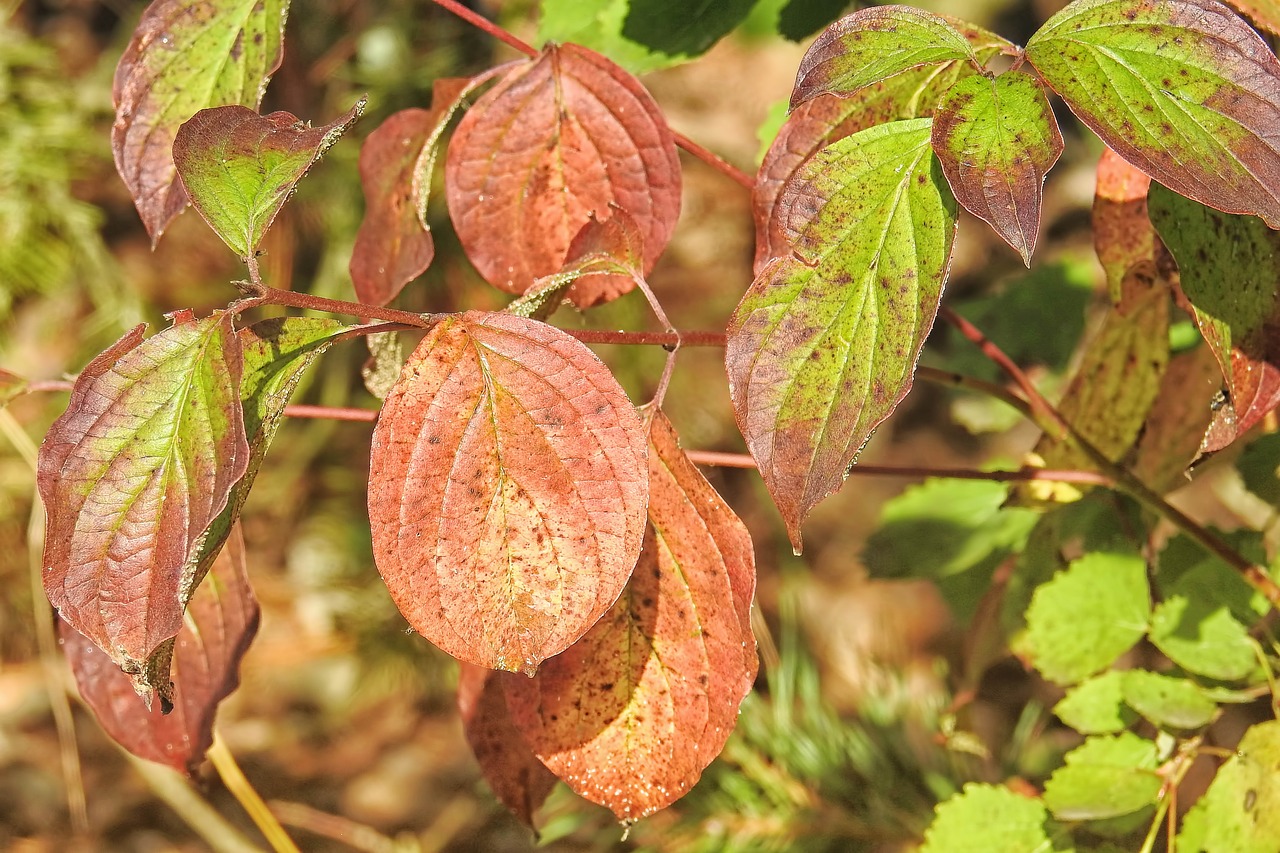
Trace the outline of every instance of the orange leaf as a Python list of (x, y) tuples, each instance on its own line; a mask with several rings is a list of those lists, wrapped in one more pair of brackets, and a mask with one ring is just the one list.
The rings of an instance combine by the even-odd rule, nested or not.
[(509, 711), (525, 739), (545, 765), (585, 798), (609, 807), (625, 823), (662, 809), (685, 794), (724, 745), (735, 724), (739, 706), (751, 688), (758, 667), (750, 621), (750, 605), (755, 579), (752, 546), (745, 528), (680, 449), (677, 438), (665, 416), (657, 412), (650, 432), (650, 523), (641, 557), (628, 588), (612, 609), (586, 636), (542, 667), (533, 679), (503, 677)]
[[(681, 185), (678, 158), (671, 133), (654, 100), (635, 78), (605, 58), (573, 44), (546, 48), (543, 53), (506, 74), (462, 119), (449, 146), (446, 168), (447, 200), (453, 223), (466, 253), (486, 280), (509, 293), (524, 293), (537, 278), (560, 271), (571, 241), (593, 213), (601, 221), (610, 217), (612, 205), (627, 213), (641, 230), (646, 274), (668, 243), (679, 214)], [(621, 276), (614, 287), (571, 294), (581, 308), (629, 290), (633, 283)]]
[(507, 314), (470, 312), (435, 325), (411, 356), (387, 398), (374, 433), (369, 488), (369, 508), (377, 566), (402, 612), (417, 631), (454, 657), (483, 666), (532, 673), (544, 659), (567, 648), (609, 609), (628, 579), (640, 549), (647, 492), (643, 426), (610, 371), (581, 343), (547, 324)]

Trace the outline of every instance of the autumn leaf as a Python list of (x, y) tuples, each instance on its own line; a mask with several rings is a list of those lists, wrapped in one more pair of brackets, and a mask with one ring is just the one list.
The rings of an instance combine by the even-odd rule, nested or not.
[(1223, 378), (1210, 347), (1200, 346), (1172, 357), (1164, 373), (1138, 442), (1133, 450), (1131, 469), (1137, 477), (1158, 493), (1163, 494), (1190, 482), (1189, 469), (1199, 454), (1202, 443), (1214, 415), (1212, 401), (1220, 392)]
[(1104, 270), (1112, 303), (1118, 305), (1143, 296), (1145, 288), (1140, 287), (1136, 293), (1127, 293), (1125, 287), (1126, 281), (1140, 285), (1154, 276), (1174, 284), (1178, 281), (1176, 264), (1155, 231), (1148, 214), (1147, 197), (1151, 179), (1108, 148), (1104, 148), (1098, 164), (1092, 218), (1095, 251)]
[(579, 794), (610, 809), (627, 824), (669, 805), (687, 792), (724, 745), (735, 724), (740, 703), (751, 688), (758, 667), (749, 611), (755, 580), (752, 544), (744, 526), (685, 456), (665, 415), (655, 412), (650, 435), (650, 521), (643, 552), (628, 587), (610, 611), (581, 640), (545, 663), (534, 678), (503, 677), (509, 712), (525, 740), (545, 765)]
[(543, 660), (572, 644), (609, 609), (626, 583), (640, 550), (647, 493), (644, 434), (638, 415), (610, 372), (587, 348), (563, 332), (539, 322), (507, 314), (470, 312), (435, 325), (411, 356), (387, 399), (374, 432), (368, 499), (376, 564), (400, 609), (414, 629), (457, 659), (492, 668), (533, 673)]
[(205, 107), (238, 104), (257, 109), (271, 75), (280, 65), (288, 0), (156, 0), (145, 11), (116, 69), (113, 92), (116, 116), (111, 139), (117, 169), (129, 190), (154, 246), (171, 220), (186, 207), (187, 197), (178, 179), (171, 153), (179, 125)]
[[(465, 114), (450, 143), (446, 163), (446, 193), (451, 218), (468, 257), (489, 283), (508, 292), (523, 294), (537, 278), (560, 271), (571, 241), (593, 214), (599, 220), (608, 219), (614, 206), (627, 213), (639, 228), (644, 249), (644, 274), (649, 272), (670, 239), (680, 210), (681, 178), (673, 138), (657, 105), (635, 78), (601, 56), (574, 44), (547, 47), (539, 56), (512, 69)], [(579, 308), (628, 290), (635, 282), (620, 276), (614, 286), (573, 295)]]
[(59, 635), (81, 695), (107, 733), (132, 754), (193, 775), (212, 743), (216, 706), (239, 685), (238, 667), (258, 629), (259, 609), (247, 576), (243, 541), (237, 525), (214, 562), (209, 577), (192, 598), (176, 640), (172, 663), (174, 698), (172, 711), (164, 714), (156, 705), (149, 709), (128, 678), (107, 655), (65, 621), (59, 620)]
[(48, 512), (43, 579), (50, 600), (69, 624), (96, 644), (134, 678), (141, 694), (158, 688), (167, 699), (168, 667), (164, 661), (150, 661), (157, 648), (177, 634), (182, 624), (184, 580), (194, 574), (207, 529), (225, 507), (232, 487), (246, 471), (249, 455), (239, 395), (242, 355), (228, 313), (217, 312), (202, 321), (185, 317), (144, 342), (140, 325), (92, 361), (76, 380), (66, 412), (51, 427), (40, 449), (38, 486)]
[(1260, 216), (1272, 227), (1280, 227), (1280, 138), (1275, 129), (1280, 123), (1280, 63), (1259, 35), (1226, 7), (1212, 0), (1076, 0), (1051, 18), (1027, 43), (1026, 56), (1048, 86), (1061, 95), (1073, 112), (1111, 148), (1170, 189), (1217, 209)]
[(194, 206), (214, 231), (242, 259), (255, 255), (258, 245), (295, 186), (320, 156), (333, 145), (363, 112), (365, 102), (363, 98), (344, 115), (328, 125), (313, 128), (290, 113), (281, 111), (262, 116), (245, 107), (233, 105), (202, 110), (180, 127), (173, 145), (173, 159), (184, 187)]

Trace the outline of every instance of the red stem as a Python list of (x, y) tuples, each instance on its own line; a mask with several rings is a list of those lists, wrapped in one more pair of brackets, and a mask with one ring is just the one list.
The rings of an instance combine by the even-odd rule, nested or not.
[(291, 417), (309, 419), (328, 419), (357, 422), (374, 422), (380, 413), (376, 410), (344, 407), (335, 407), (299, 404), (285, 406), (284, 415)]

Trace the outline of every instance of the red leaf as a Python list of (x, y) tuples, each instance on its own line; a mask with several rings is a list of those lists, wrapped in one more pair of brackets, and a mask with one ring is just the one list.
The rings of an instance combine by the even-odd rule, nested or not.
[(583, 345), (552, 326), (507, 314), (469, 312), (434, 326), (408, 361), (386, 401), (374, 432), (369, 489), (369, 507), (376, 563), (397, 604), (413, 628), (454, 657), (483, 666), (532, 673), (544, 659), (571, 645), (611, 606), (628, 579), (640, 549), (647, 490), (643, 428), (628, 399), (607, 368)]
[(1147, 194), (1152, 179), (1108, 148), (1104, 148), (1097, 167), (1096, 188), (1092, 211), (1092, 220), (1095, 250), (1106, 274), (1109, 291), (1114, 304), (1123, 304), (1142, 296), (1145, 288), (1136, 293), (1125, 293), (1124, 284), (1130, 270), (1143, 264), (1164, 279), (1173, 282), (1177, 282), (1177, 270), (1172, 258), (1157, 235), (1148, 215)]
[[(571, 240), (593, 215), (606, 220), (614, 204), (636, 222), (643, 239), (645, 272), (650, 271), (672, 234), (680, 210), (680, 169), (672, 136), (657, 105), (634, 77), (599, 55), (575, 45), (549, 46), (541, 55), (509, 71), (462, 119), (450, 144), (446, 166), (447, 201), (454, 226), (469, 257), (486, 280), (509, 293), (524, 293), (536, 279), (562, 269)], [(613, 291), (625, 292), (632, 284), (623, 279), (610, 290), (574, 296), (576, 304), (584, 308)]]
[(642, 555), (629, 585), (611, 611), (577, 643), (545, 664), (533, 679), (503, 677), (510, 713), (526, 741), (547, 767), (585, 798), (609, 807), (622, 821), (631, 822), (665, 807), (685, 794), (723, 747), (736, 722), (739, 706), (753, 684), (757, 663), (749, 610), (755, 582), (752, 546), (745, 528), (679, 448), (678, 440), (665, 416), (656, 412), (650, 435), (650, 522)]
[(238, 389), (243, 358), (228, 313), (218, 312), (206, 319), (180, 322), (143, 342), (141, 325), (92, 361), (76, 381), (67, 410), (50, 429), (40, 450), (38, 483), (48, 514), (44, 567), (45, 591), (64, 619), (104, 650), (139, 683), (139, 689), (167, 686), (167, 665), (151, 659), (159, 646), (177, 634), (182, 624), (184, 576), (193, 573), (205, 531), (225, 506), (231, 488), (246, 470), (249, 455)]
[(461, 668), (458, 687), (458, 705), (466, 737), (487, 783), (498, 799), (525, 825), (533, 827), (533, 814), (543, 803), (558, 780), (532, 752), (510, 718), (504, 693), (496, 673), (488, 669), (464, 663)]
[(131, 753), (191, 775), (211, 744), (217, 704), (239, 685), (238, 667), (258, 628), (259, 609), (248, 580), (242, 537), (236, 525), (205, 581), (198, 589), (187, 608), (187, 617), (177, 637), (171, 669), (175, 696), (172, 712), (164, 715), (157, 706), (149, 709), (126, 675), (98, 647), (64, 621), (59, 620), (59, 635), (83, 698), (106, 732)]

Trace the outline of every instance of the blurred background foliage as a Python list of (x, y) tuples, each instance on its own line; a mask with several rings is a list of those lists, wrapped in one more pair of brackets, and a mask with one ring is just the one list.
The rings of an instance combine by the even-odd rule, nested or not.
[[(1024, 595), (1008, 577), (1019, 552), (1045, 555), (1035, 570), (1052, 573), (1074, 521), (1053, 522), (1031, 509), (1008, 507), (1000, 485), (854, 476), (807, 524), (805, 557), (794, 557), (755, 472), (713, 468), (707, 474), (747, 523), (756, 541), (762, 672), (725, 752), (685, 800), (623, 833), (608, 814), (559, 787), (543, 810), (537, 840), (490, 798), (465, 745), (453, 703), (456, 666), (407, 630), (372, 566), (364, 493), (370, 432), (367, 424), (291, 420), (281, 430), (244, 513), (251, 569), (264, 612), (262, 632), (244, 664), (242, 687), (220, 710), (219, 730), (263, 796), (274, 802), (305, 850), (683, 850), (904, 850), (919, 842), (935, 804), (971, 780), (1040, 782), (1079, 739), (1047, 711), (1062, 695), (1004, 652), (1000, 594)], [(0, 32), (0, 366), (32, 380), (63, 379), (136, 322), (162, 323), (165, 311), (216, 308), (236, 297), (237, 262), (193, 213), (178, 218), (154, 253), (112, 168), (110, 77), (144, 3), (73, 0), (9, 3)], [(34, 553), (31, 450), (66, 402), (62, 393), (19, 396), (0, 415), (0, 848), (11, 850), (206, 850), (214, 844), (157, 797), (177, 781), (137, 771), (77, 706), (74, 743), (60, 742), (48, 693), (67, 678), (37, 641), (39, 553)], [(353, 298), (346, 269), (363, 205), (356, 173), (359, 140), (395, 110), (428, 104), (433, 79), (475, 73), (513, 54), (425, 0), (297, 0), (287, 28), (285, 58), (262, 106), (326, 122), (365, 92), (370, 106), (359, 126), (309, 174), (267, 238), (262, 270), (268, 283), (337, 298)], [(657, 51), (628, 39), (625, 0), (545, 0), (474, 4), (523, 37), (579, 38), (645, 75), (672, 126), (751, 172), (759, 160), (761, 125), (775, 126), (809, 34), (848, 8), (844, 2), (793, 0), (725, 3), (727, 37), (690, 61), (705, 45), (666, 40)], [(1041, 253), (1031, 272), (977, 220), (963, 220), (947, 296), (1050, 391), (1058, 389), (1104, 297), (1087, 227), (1097, 148), (1063, 112), (1067, 153), (1048, 181)], [(684, 154), (683, 220), (650, 282), (680, 328), (721, 328), (751, 278), (752, 226), (747, 192)], [(875, 437), (861, 460), (881, 464), (978, 466), (1019, 461), (1037, 435), (996, 401), (921, 383)], [(740, 452), (718, 350), (685, 350), (666, 404), (687, 448)], [(1215, 464), (1179, 501), (1224, 527), (1265, 528), (1275, 554), (1275, 437), (1245, 452), (1264, 460), (1248, 489), (1230, 464)], [(439, 254), (431, 268), (398, 301), (409, 310), (498, 309), (509, 299), (481, 282), (460, 252), (436, 193), (431, 210)], [(366, 354), (359, 342), (332, 349), (295, 402), (373, 408), (358, 372)], [(1061, 5), (1053, 0), (923, 2), (1021, 41)], [(662, 351), (597, 346), (635, 400), (647, 399), (660, 371)], [(554, 320), (563, 326), (639, 329), (654, 323), (635, 294), (583, 316), (564, 308)], [(939, 328), (926, 347), (926, 363), (993, 380), (995, 371), (968, 345)], [(195, 787), (239, 832), (256, 839), (251, 825), (211, 771)], [(1072, 517), (1122, 519), (1109, 497), (1071, 508)], [(67, 807), (67, 788), (84, 790), (89, 829), (77, 831)], [(75, 754), (83, 777), (65, 775)]]

